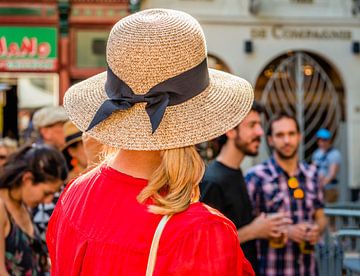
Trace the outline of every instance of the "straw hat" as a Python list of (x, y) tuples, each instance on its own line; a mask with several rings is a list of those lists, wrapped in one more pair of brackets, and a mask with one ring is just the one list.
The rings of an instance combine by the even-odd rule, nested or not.
[[(192, 145), (218, 137), (241, 122), (250, 109), (253, 101), (253, 91), (251, 85), (243, 79), (220, 71), (208, 69), (206, 63), (207, 53), (204, 34), (198, 22), (191, 16), (183, 12), (164, 9), (148, 9), (121, 19), (111, 30), (107, 45), (107, 57), (108, 71), (97, 75), (74, 85), (65, 93), (64, 106), (70, 118), (81, 131), (85, 131), (102, 143), (114, 147), (131, 150), (158, 150), (182, 147)], [(145, 102), (144, 97), (158, 93), (165, 97), (158, 106), (167, 107), (160, 111), (156, 103), (148, 109), (149, 102)], [(181, 92), (179, 98), (172, 92), (178, 88)], [(162, 86), (167, 88), (159, 92), (153, 91)], [(125, 95), (117, 94), (117, 90), (124, 91)], [(97, 120), (99, 114), (101, 119)]]
[(62, 151), (66, 150), (68, 147), (77, 142), (82, 141), (82, 132), (70, 121), (69, 121), (65, 123), (63, 127), (65, 136), (65, 143), (66, 143), (62, 149)]

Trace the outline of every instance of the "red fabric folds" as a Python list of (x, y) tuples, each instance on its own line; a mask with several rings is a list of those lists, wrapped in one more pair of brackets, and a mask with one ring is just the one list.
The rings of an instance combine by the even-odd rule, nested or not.
[[(47, 234), (47, 239), (52, 265), (52, 275), (124, 275), (141, 276), (145, 275), (146, 267), (152, 239), (156, 228), (162, 216), (149, 213), (146, 206), (138, 203), (135, 198), (147, 184), (146, 180), (131, 177), (104, 165), (75, 180), (62, 195), (51, 218)], [(216, 211), (201, 203), (194, 203), (184, 212), (174, 215), (167, 224), (161, 237), (158, 252), (154, 275), (160, 276), (165, 275), (254, 275), (251, 266), (244, 256), (240, 248), (235, 227), (230, 221)]]

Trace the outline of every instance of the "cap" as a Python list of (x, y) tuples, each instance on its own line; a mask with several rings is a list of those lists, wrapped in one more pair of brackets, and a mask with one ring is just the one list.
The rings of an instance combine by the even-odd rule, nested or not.
[(62, 151), (66, 150), (69, 146), (77, 142), (82, 141), (82, 133), (71, 121), (67, 121), (64, 125), (63, 129), (64, 129), (65, 136), (65, 140), (66, 144), (65, 145), (62, 149)]
[(49, 107), (44, 107), (34, 113), (33, 120), (34, 129), (38, 130), (39, 128), (49, 126), (55, 124), (59, 122), (65, 122), (69, 119), (63, 107), (61, 106), (47, 106)]
[(318, 130), (316, 134), (316, 137), (319, 139), (330, 140), (332, 136), (331, 132), (328, 130), (324, 128), (322, 128)]

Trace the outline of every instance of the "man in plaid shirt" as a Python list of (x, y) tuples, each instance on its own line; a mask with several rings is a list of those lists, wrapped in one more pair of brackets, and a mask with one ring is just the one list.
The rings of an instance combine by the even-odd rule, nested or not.
[(268, 214), (282, 211), (289, 213), (292, 223), (288, 228), (288, 241), (280, 248), (269, 247), (269, 240), (257, 240), (260, 275), (272, 276), (289, 275), (317, 275), (315, 257), (311, 246), (317, 242), (326, 226), (327, 222), (323, 209), (323, 196), (318, 181), (316, 167), (299, 161), (297, 153), (301, 137), (298, 123), (294, 117), (282, 112), (271, 120), (267, 136), (268, 142), (274, 152), (270, 159), (250, 169), (246, 176), (249, 196), (254, 207), (255, 215), (262, 213)]

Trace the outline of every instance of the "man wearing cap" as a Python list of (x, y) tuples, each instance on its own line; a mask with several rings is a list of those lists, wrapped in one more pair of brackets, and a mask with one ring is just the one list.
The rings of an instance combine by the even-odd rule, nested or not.
[(341, 153), (336, 149), (332, 145), (332, 133), (328, 129), (322, 128), (316, 133), (318, 148), (313, 154), (312, 159), (313, 163), (317, 166), (321, 186), (324, 190), (324, 196), (325, 202), (330, 203), (336, 202), (338, 198), (338, 192), (337, 188), (338, 180), (338, 173), (340, 169), (341, 161)]
[(267, 135), (268, 142), (274, 152), (271, 158), (250, 169), (245, 177), (250, 198), (253, 205), (255, 215), (262, 213), (270, 214), (280, 212), (288, 212), (293, 223), (288, 226), (288, 241), (278, 241), (258, 240), (257, 245), (260, 275), (269, 276), (276, 276), (280, 275), (289, 276), (297, 275), (301, 276), (316, 275), (316, 265), (313, 245), (318, 242), (319, 238), (327, 223), (323, 210), (322, 191), (318, 184), (318, 179), (315, 167), (299, 160), (297, 155), (301, 137), (299, 125), (294, 116), (285, 113), (281, 113), (271, 118)]
[(65, 142), (64, 130), (63, 129), (64, 123), (69, 119), (62, 106), (50, 106), (48, 107), (44, 107), (34, 113), (33, 120), (32, 120), (34, 128), (38, 132), (43, 143), (48, 144), (46, 145), (51, 145), (60, 150), (64, 146)]
[[(68, 117), (63, 107), (61, 106), (49, 106), (41, 108), (34, 113), (32, 121), (33, 125), (35, 131), (37, 131), (40, 139), (39, 143), (43, 143), (54, 147), (60, 151), (64, 147), (65, 143), (64, 125), (67, 120), (68, 122)], [(39, 204), (36, 208), (32, 210), (33, 216), (33, 222), (37, 227), (40, 233), (42, 239), (45, 240), (45, 235), (49, 219), (55, 207), (56, 202), (59, 194), (55, 194), (54, 202), (45, 204)]]

